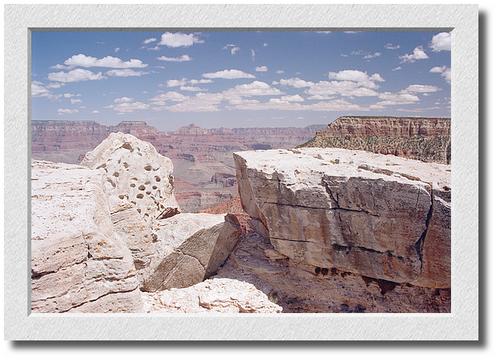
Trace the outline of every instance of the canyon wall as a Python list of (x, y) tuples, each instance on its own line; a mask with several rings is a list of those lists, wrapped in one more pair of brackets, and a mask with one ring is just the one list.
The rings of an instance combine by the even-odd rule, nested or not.
[(398, 117), (379, 117), (343, 116), (331, 123), (326, 129), (318, 131), (314, 138), (301, 146), (304, 147), (333, 147), (357, 150), (363, 150), (377, 153), (394, 155), (423, 161), (447, 164), (451, 163), (451, 148), (450, 119), (444, 118)]

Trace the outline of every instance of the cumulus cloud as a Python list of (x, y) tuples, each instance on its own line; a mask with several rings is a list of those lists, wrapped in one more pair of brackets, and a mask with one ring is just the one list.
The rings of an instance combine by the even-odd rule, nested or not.
[(363, 72), (358, 70), (343, 70), (338, 72), (329, 72), (328, 77), (332, 80), (343, 81), (347, 81), (356, 83), (360, 86), (374, 89), (378, 87), (377, 82), (384, 82), (384, 79), (378, 73), (374, 73), (370, 77), (367, 72)]
[(210, 79), (195, 79), (189, 80), (185, 78), (181, 78), (183, 79), (175, 79), (167, 80), (166, 83), (166, 87), (179, 87), (189, 85), (195, 85), (212, 83), (213, 81)]
[(74, 105), (75, 104), (83, 103), (82, 102), (82, 100), (80, 99), (71, 98), (70, 101), (70, 103)]
[(70, 114), (78, 113), (79, 111), (80, 110), (76, 109), (60, 108), (56, 110), (57, 111), (59, 115)]
[(188, 55), (180, 55), (182, 56), (175, 57), (171, 57), (161, 56), (157, 58), (157, 59), (161, 61), (172, 62), (185, 62), (190, 61), (193, 59)]
[(413, 51), (411, 54), (405, 54), (399, 57), (400, 58), (402, 63), (412, 63), (418, 60), (428, 59), (429, 58), (427, 54), (425, 52), (422, 46), (417, 46)]
[(127, 113), (131, 113), (140, 110), (146, 110), (150, 108), (148, 104), (138, 101), (134, 101), (134, 98), (125, 97), (122, 97), (114, 99), (113, 104), (106, 106), (106, 108), (112, 109), (117, 112), (121, 114)]
[(206, 90), (199, 88), (201, 87), (189, 86), (182, 86), (181, 85), (180, 90), (184, 91), (193, 92), (199, 92), (204, 91)]
[(40, 97), (54, 98), (56, 97), (52, 94), (51, 94), (50, 90), (45, 87), (44, 84), (38, 81), (33, 81), (31, 85), (31, 96), (34, 97)]
[(180, 102), (184, 101), (188, 99), (188, 97), (180, 93), (173, 91), (167, 91), (169, 92), (159, 94), (150, 99), (150, 103), (155, 106), (165, 106), (167, 102)]
[(309, 87), (313, 85), (313, 82), (302, 80), (304, 79), (296, 78), (291, 78), (287, 79), (281, 79), (278, 81), (274, 81), (273, 84), (276, 85), (278, 84), (291, 87), (298, 88), (304, 88)]
[(257, 66), (255, 69), (256, 72), (266, 72), (268, 71), (268, 67), (266, 66)]
[(402, 69), (402, 67), (400, 66), (393, 68), (392, 71), (398, 71)]
[(192, 46), (197, 43), (203, 43), (204, 41), (199, 38), (196, 34), (189, 34), (177, 32), (178, 33), (165, 32), (161, 37), (161, 39), (158, 45), (161, 45), (174, 48), (181, 47), (188, 47)]
[(440, 73), (443, 78), (449, 83), (451, 82), (451, 69), (450, 67), (442, 66), (437, 66), (430, 69), (431, 74), (432, 73)]
[(243, 97), (260, 96), (280, 95), (282, 92), (275, 88), (264, 82), (258, 81), (253, 81), (252, 83), (246, 84), (238, 85), (230, 89), (223, 92), (226, 97), (237, 96)]
[(369, 53), (364, 55), (363, 58), (364, 59), (370, 59), (382, 56), (380, 52), (376, 52), (374, 53)]
[(446, 51), (451, 51), (451, 34), (447, 32), (442, 32), (433, 36), (430, 45), (431, 49), (435, 52)]
[(94, 110), (90, 113), (94, 114), (98, 114), (101, 112), (98, 110)]
[(385, 49), (391, 50), (395, 50), (400, 48), (400, 45), (390, 43), (386, 43), (384, 46)]
[(115, 69), (106, 72), (106, 75), (112, 77), (136, 77), (148, 74), (147, 72), (132, 70), (134, 69)]
[(146, 45), (154, 42), (158, 40), (155, 38), (148, 38), (144, 40), (143, 43), (144, 44)]
[(93, 67), (102, 67), (122, 69), (127, 68), (143, 68), (149, 66), (138, 59), (132, 59), (125, 61), (119, 58), (111, 56), (107, 56), (100, 59), (82, 54), (78, 54), (71, 57), (64, 61), (64, 65), (70, 67), (82, 67), (86, 68)]
[(223, 47), (224, 50), (228, 50), (229, 51), (231, 55), (235, 55), (240, 51), (240, 47), (234, 44), (228, 44)]
[(432, 85), (423, 85), (416, 84), (412, 85), (409, 85), (405, 90), (406, 92), (413, 93), (429, 93), (436, 92), (440, 90), (441, 89), (437, 87)]
[(76, 69), (66, 72), (60, 71), (62, 72), (49, 73), (47, 78), (51, 81), (63, 83), (67, 83), (84, 81), (95, 80), (100, 80), (105, 78), (101, 72), (95, 73), (91, 71), (83, 69)]
[(219, 78), (220, 79), (233, 79), (250, 78), (254, 78), (254, 75), (247, 73), (244, 72), (240, 70), (232, 69), (228, 69), (230, 70), (223, 70), (215, 72), (209, 73), (205, 73), (202, 75), (204, 78), (213, 79)]

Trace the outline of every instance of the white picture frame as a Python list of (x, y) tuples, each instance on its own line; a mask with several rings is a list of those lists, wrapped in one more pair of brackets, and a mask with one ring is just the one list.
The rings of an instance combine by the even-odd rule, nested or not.
[[(7, 5), (5, 9), (5, 207), (5, 310), (5, 338), (9, 340), (300, 340), (313, 341), (336, 340), (479, 340), (478, 262), (478, 5)], [(215, 314), (30, 314), (30, 111), (30, 32), (34, 29), (170, 29), (175, 28), (302, 29), (390, 29), (403, 30), (438, 29), (452, 31), (452, 81), (451, 98), (452, 144), (452, 292), (451, 313), (437, 314)]]

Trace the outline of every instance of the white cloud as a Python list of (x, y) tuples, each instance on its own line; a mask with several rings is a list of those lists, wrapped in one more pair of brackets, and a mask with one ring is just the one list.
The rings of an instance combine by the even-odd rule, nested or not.
[(193, 85), (200, 84), (205, 84), (212, 83), (213, 81), (209, 79), (192, 79), (187, 82)]
[(223, 99), (223, 95), (220, 93), (199, 93), (194, 96), (190, 98), (183, 102), (167, 107), (167, 110), (173, 112), (214, 112), (219, 111), (219, 105)]
[(82, 103), (82, 100), (81, 99), (77, 99), (71, 98), (70, 100), (71, 104), (75, 105), (74, 104)]
[(69, 98), (76, 97), (80, 96), (80, 94), (68, 93), (64, 93), (62, 96), (65, 98)]
[(116, 77), (136, 77), (148, 74), (147, 72), (132, 70), (134, 69), (112, 69), (114, 70), (107, 71), (106, 74), (107, 76)]
[(435, 35), (434, 35), (430, 44), (431, 49), (435, 52), (446, 51), (451, 51), (451, 34), (447, 32), (442, 32)]
[(68, 114), (72, 114), (80, 112), (78, 111), (80, 110), (76, 109), (60, 108), (56, 110), (57, 111), (59, 115)]
[(239, 96), (240, 97), (263, 96), (279, 95), (283, 93), (279, 90), (271, 86), (264, 82), (258, 81), (253, 81), (252, 83), (239, 85), (236, 86), (223, 92), (223, 94), (227, 97)]
[(190, 85), (195, 85), (212, 83), (213, 81), (209, 79), (198, 79), (200, 80), (195, 79), (189, 80), (185, 78), (181, 78), (183, 79), (175, 79), (167, 80), (166, 83), (166, 87), (180, 87)]
[(149, 44), (156, 41), (158, 39), (154, 38), (147, 38), (149, 39), (145, 39), (143, 42), (144, 45)]
[(281, 100), (289, 102), (303, 102), (304, 100), (305, 99), (301, 96), (296, 94), (297, 95), (289, 95), (283, 96), (282, 95)]
[(173, 91), (167, 91), (169, 92), (159, 94), (150, 99), (150, 103), (155, 106), (165, 106), (167, 102), (180, 102), (184, 101), (188, 99), (188, 97), (180, 93)]
[(344, 31), (344, 34), (354, 34), (361, 33), (361, 31)]
[(114, 49), (115, 54), (116, 53), (120, 51), (120, 48), (118, 47)]
[(303, 80), (299, 78), (290, 78), (288, 79), (281, 79), (278, 81), (273, 82), (274, 85), (279, 84), (281, 85), (288, 86), (296, 88), (303, 88), (312, 86), (314, 83), (312, 82)]
[(413, 51), (411, 54), (405, 54), (399, 57), (400, 58), (402, 63), (412, 63), (418, 60), (429, 59), (428, 55), (424, 52), (424, 50), (422, 46), (417, 46)]
[(374, 89), (378, 87), (376, 82), (384, 82), (384, 79), (377, 73), (372, 74), (374, 75), (369, 76), (367, 72), (363, 72), (358, 70), (344, 70), (337, 72), (329, 72), (328, 76), (330, 80), (344, 81), (348, 81), (357, 83), (361, 86)]
[(263, 43), (263, 47), (267, 47), (268, 45), (268, 43)]
[(268, 71), (268, 67), (266, 66), (257, 66), (255, 69), (256, 72), (266, 72)]
[(370, 59), (382, 56), (380, 52), (376, 52), (374, 53), (368, 53), (363, 56), (363, 59)]
[(442, 66), (437, 66), (430, 69), (431, 74), (432, 73), (440, 73), (443, 78), (449, 83), (451, 82), (451, 69), (450, 67)]
[(135, 99), (127, 97), (126, 97), (122, 97), (114, 99), (114, 103), (118, 103), (116, 104), (122, 103), (126, 103), (131, 102)]
[(98, 110), (94, 110), (90, 113), (95, 114), (97, 114), (101, 112)]
[(234, 47), (230, 48), (230, 51), (231, 55), (235, 55), (239, 50), (240, 52), (240, 47)]
[(219, 78), (222, 79), (233, 79), (250, 78), (254, 78), (254, 75), (247, 73), (244, 72), (240, 70), (232, 69), (228, 69), (230, 70), (223, 70), (211, 73), (205, 73), (204, 72), (203, 77), (211, 79)]
[(166, 32), (161, 36), (161, 39), (158, 45), (163, 45), (174, 48), (181, 47), (188, 47), (192, 46), (197, 43), (203, 43), (204, 41), (200, 39), (197, 35), (193, 34), (180, 33), (180, 32), (176, 33)]
[(329, 34), (333, 32), (331, 31), (315, 31), (315, 33), (320, 34)]
[(392, 71), (398, 71), (402, 69), (402, 67), (400, 66), (393, 68)]
[(161, 61), (172, 62), (185, 62), (190, 61), (193, 59), (188, 55), (185, 54), (177, 57), (171, 57), (161, 56), (157, 58), (157, 59)]
[(31, 96), (34, 97), (44, 97), (49, 99), (50, 100), (55, 100), (59, 99), (62, 95), (57, 95), (52, 93), (49, 89), (48, 86), (46, 86), (42, 83), (38, 81), (33, 81), (31, 85)]
[(256, 58), (256, 51), (253, 49), (249, 50), (251, 51), (251, 56), (252, 62), (255, 62)]
[(385, 49), (391, 50), (395, 50), (400, 48), (400, 45), (390, 43), (386, 43), (384, 46)]
[(53, 73), (49, 73), (47, 78), (51, 81), (65, 83), (85, 81), (92, 80), (100, 80), (105, 78), (101, 72), (97, 73), (94, 73), (88, 70), (82, 69), (75, 69), (68, 72), (62, 72), (64, 71)]
[(282, 74), (286, 71), (281, 70), (277, 70), (276, 73), (278, 74)]
[(134, 98), (124, 97), (114, 99), (114, 104), (106, 106), (106, 108), (112, 109), (117, 112), (121, 114), (127, 113), (131, 113), (140, 110), (146, 110), (150, 108), (148, 104), (138, 101), (134, 101)]
[(436, 92), (440, 90), (441, 89), (437, 87), (432, 85), (423, 85), (416, 84), (412, 85), (409, 85), (405, 90), (406, 92), (413, 93), (429, 93)]
[(181, 85), (180, 90), (184, 91), (193, 92), (197, 92), (206, 91), (198, 87), (192, 86), (182, 86)]
[(143, 68), (149, 66), (138, 59), (132, 59), (125, 61), (119, 58), (111, 56), (107, 56), (100, 59), (82, 54), (78, 54), (71, 57), (64, 61), (64, 65), (72, 67), (83, 67), (87, 68), (92, 67), (103, 67), (120, 69), (129, 68)]
[(397, 93), (387, 92), (379, 94), (379, 99), (384, 100), (375, 105), (382, 106), (391, 105), (412, 104), (417, 102), (420, 100), (417, 95), (412, 94), (402, 91)]

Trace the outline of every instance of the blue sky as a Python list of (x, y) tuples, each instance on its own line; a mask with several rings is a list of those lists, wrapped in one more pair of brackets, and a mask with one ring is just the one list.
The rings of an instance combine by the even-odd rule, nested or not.
[(206, 127), (304, 126), (312, 124), (325, 124), (343, 115), (450, 116), (451, 35), (445, 32), (339, 31), (165, 31), (56, 32), (32, 32), (32, 118), (36, 120), (93, 120), (105, 124), (115, 124), (124, 120), (143, 120), (163, 130), (170, 130), (191, 123)]

